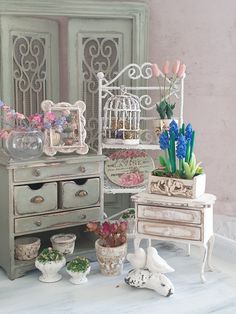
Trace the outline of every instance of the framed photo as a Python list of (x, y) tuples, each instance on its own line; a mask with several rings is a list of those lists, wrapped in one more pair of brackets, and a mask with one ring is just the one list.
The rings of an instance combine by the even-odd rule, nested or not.
[(82, 101), (78, 101), (73, 104), (62, 102), (56, 104), (49, 100), (46, 100), (41, 103), (41, 107), (44, 112), (44, 132), (45, 136), (44, 153), (49, 156), (54, 156), (57, 152), (66, 153), (70, 153), (75, 152), (78, 154), (87, 154), (88, 150), (89, 150), (88, 146), (85, 142), (86, 135), (85, 124), (86, 122), (83, 114), (86, 108), (86, 104)]
[(139, 150), (121, 150), (112, 153), (105, 162), (105, 173), (108, 179), (113, 183), (119, 186), (130, 188), (131, 187), (145, 186), (148, 182), (148, 176), (150, 172), (154, 169), (154, 163), (152, 158), (146, 152)]

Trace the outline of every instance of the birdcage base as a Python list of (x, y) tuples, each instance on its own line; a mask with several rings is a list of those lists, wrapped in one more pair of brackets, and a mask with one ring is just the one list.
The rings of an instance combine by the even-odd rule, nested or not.
[(116, 145), (118, 144), (131, 145), (135, 145), (139, 144), (139, 139), (122, 139), (110, 138), (106, 138), (104, 141), (104, 143), (108, 144), (112, 144)]

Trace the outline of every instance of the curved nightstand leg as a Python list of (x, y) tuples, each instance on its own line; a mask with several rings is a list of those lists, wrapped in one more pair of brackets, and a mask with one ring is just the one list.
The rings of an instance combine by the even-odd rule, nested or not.
[(214, 268), (211, 263), (212, 253), (215, 240), (215, 236), (213, 234), (208, 241), (208, 247), (207, 262), (208, 267), (209, 271), (213, 271), (214, 269)]
[(202, 263), (200, 276), (202, 283), (205, 283), (206, 281), (204, 274), (206, 262), (208, 253), (208, 245), (206, 244), (203, 245), (204, 251), (204, 255)]
[(185, 245), (187, 246), (186, 251), (186, 255), (189, 256), (190, 256), (191, 252), (191, 245), (189, 244)]

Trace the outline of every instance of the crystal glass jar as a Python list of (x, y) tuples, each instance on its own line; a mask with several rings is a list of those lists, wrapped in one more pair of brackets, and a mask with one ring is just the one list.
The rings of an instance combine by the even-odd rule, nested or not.
[(41, 131), (37, 130), (12, 130), (9, 135), (8, 139), (6, 141), (6, 148), (9, 155), (15, 159), (22, 159), (24, 160), (29, 159), (36, 158), (41, 156), (43, 152), (44, 139), (44, 135)]

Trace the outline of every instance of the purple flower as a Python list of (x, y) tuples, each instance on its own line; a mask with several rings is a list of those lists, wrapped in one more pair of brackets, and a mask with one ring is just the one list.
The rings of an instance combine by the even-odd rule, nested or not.
[(185, 133), (185, 137), (187, 141), (192, 139), (192, 133), (193, 131), (192, 126), (190, 123), (186, 126)]
[(176, 156), (177, 154), (178, 159), (184, 159), (186, 155), (186, 144), (187, 142), (185, 138), (181, 133), (178, 138), (177, 145)]
[(56, 126), (63, 126), (61, 125), (65, 124), (66, 120), (66, 117), (59, 117), (61, 118), (57, 118), (54, 123)]
[(46, 129), (50, 129), (52, 125), (51, 124), (50, 122), (45, 122), (44, 125), (45, 130)]
[(0, 102), (0, 108), (4, 106), (4, 103), (1, 99)]
[(178, 126), (175, 120), (172, 120), (169, 126), (169, 134), (171, 135), (173, 131), (174, 133), (175, 137), (175, 141), (176, 139), (177, 141), (179, 134)]
[(161, 133), (159, 141), (160, 145), (160, 147), (163, 151), (164, 150), (168, 149), (170, 144), (169, 143), (169, 137), (167, 133), (168, 132), (164, 132), (162, 133)]

